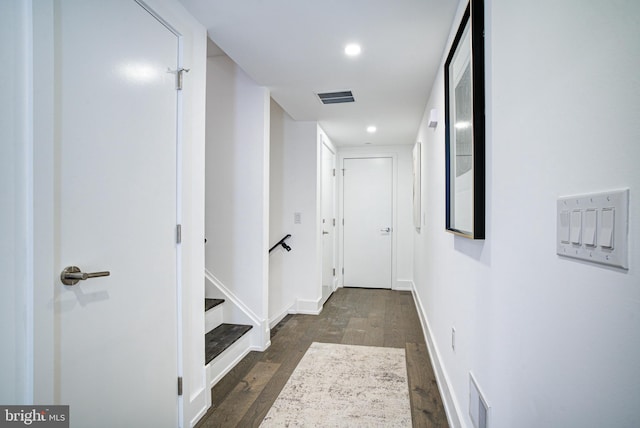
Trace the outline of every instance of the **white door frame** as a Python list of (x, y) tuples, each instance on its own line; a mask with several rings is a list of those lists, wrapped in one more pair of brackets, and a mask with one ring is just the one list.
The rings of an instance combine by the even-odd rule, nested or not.
[(339, 169), (336, 174), (338, 178), (337, 182), (338, 192), (339, 215), (338, 222), (338, 236), (339, 256), (338, 285), (344, 288), (344, 277), (342, 273), (344, 268), (344, 228), (343, 224), (344, 214), (344, 179), (343, 181), (344, 159), (350, 159), (385, 158), (392, 158), (392, 227), (393, 231), (392, 236), (391, 261), (391, 290), (398, 289), (397, 270), (397, 206), (398, 184), (398, 154), (382, 150), (378, 152), (367, 150), (366, 152), (360, 153), (354, 150), (338, 150), (338, 161)]
[[(332, 241), (333, 249), (332, 255), (333, 257), (333, 265), (336, 269), (336, 273), (333, 277), (331, 283), (331, 294), (337, 287), (340, 275), (338, 268), (338, 246), (337, 242), (338, 237), (337, 233), (339, 229), (338, 224), (339, 219), (337, 214), (338, 210), (337, 193), (338, 163), (337, 156), (337, 152), (335, 148), (323, 133), (320, 133), (321, 144), (320, 149), (320, 156), (321, 162), (324, 162), (323, 152), (325, 147), (334, 155), (334, 166), (336, 169), (336, 178), (333, 182), (333, 190), (332, 194), (333, 200), (333, 217), (336, 221), (336, 226), (325, 226), (328, 227), (333, 227)], [(320, 204), (320, 214), (319, 219), (322, 219), (322, 215), (324, 210), (323, 190), (321, 187), (320, 192), (321, 197)], [(323, 173), (324, 171), (324, 165), (321, 165), (320, 171), (320, 182), (322, 187), (324, 181)], [(321, 263), (321, 275), (324, 275), (324, 252), (322, 252)], [(321, 235), (320, 240), (324, 246), (323, 235)], [(321, 229), (324, 227), (321, 223)]]

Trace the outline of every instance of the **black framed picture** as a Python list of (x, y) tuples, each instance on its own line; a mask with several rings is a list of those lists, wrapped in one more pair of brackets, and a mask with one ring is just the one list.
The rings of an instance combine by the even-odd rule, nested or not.
[(484, 74), (484, 7), (482, 0), (471, 0), (466, 9), (445, 63), (445, 133), (446, 189), (446, 229), (455, 234), (473, 239), (485, 239), (485, 97)]

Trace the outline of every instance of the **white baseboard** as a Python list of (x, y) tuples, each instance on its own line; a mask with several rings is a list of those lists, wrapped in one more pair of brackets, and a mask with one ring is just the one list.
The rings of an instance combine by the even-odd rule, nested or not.
[(277, 325), (284, 317), (291, 313), (292, 313), (292, 309), (294, 305), (292, 305), (288, 308), (287, 308), (279, 314), (277, 315), (269, 321), (269, 328), (271, 329)]
[(393, 290), (402, 291), (413, 291), (413, 281), (411, 280), (396, 280)]
[(452, 387), (442, 363), (442, 359), (439, 352), (427, 319), (425, 309), (415, 288), (415, 284), (411, 280), (411, 289), (413, 297), (423, 330), (432, 365), (438, 386), (442, 395), (442, 399), (449, 426), (454, 428), (463, 427), (463, 420), (460, 410), (460, 406), (457, 402), (452, 393)]
[[(211, 389), (201, 388), (199, 391), (191, 396), (191, 403), (198, 401), (202, 401), (205, 403), (196, 413), (194, 417), (190, 420), (189, 425), (190, 428), (194, 427), (206, 413), (211, 405)], [(201, 396), (206, 393), (206, 395), (201, 398)]]
[(207, 365), (206, 368), (208, 389), (210, 390), (252, 350), (250, 344), (250, 338), (248, 334), (245, 334), (226, 350)]
[(321, 298), (315, 300), (311, 300), (297, 299), (295, 306), (295, 312), (290, 312), (292, 313), (314, 315), (319, 315), (322, 310)]

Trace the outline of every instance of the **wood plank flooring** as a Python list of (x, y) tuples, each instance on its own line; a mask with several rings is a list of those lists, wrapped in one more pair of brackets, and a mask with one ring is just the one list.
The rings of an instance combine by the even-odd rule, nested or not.
[(405, 348), (413, 425), (415, 427), (448, 427), (446, 417), (426, 346), (419, 319), (410, 292), (373, 289), (340, 288), (327, 300), (321, 315), (289, 315), (272, 330), (271, 347), (265, 352), (251, 352), (212, 389), (212, 407), (195, 428), (232, 427), (258, 427), (304, 354), (312, 342), (339, 343), (345, 344)]

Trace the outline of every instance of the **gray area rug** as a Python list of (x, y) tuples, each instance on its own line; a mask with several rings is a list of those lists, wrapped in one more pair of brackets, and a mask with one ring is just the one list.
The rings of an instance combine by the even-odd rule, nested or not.
[(411, 427), (411, 415), (404, 349), (318, 343), (314, 342), (306, 352), (260, 426), (266, 428), (275, 427)]

